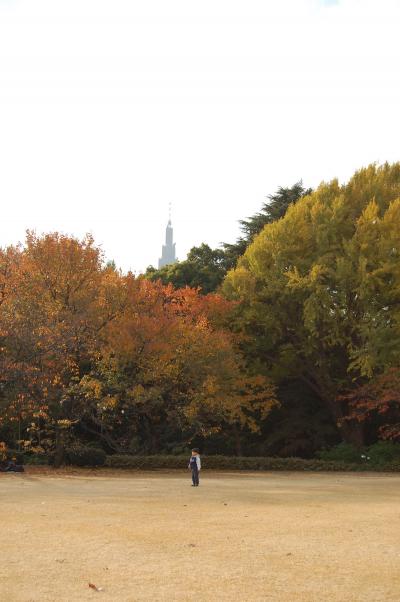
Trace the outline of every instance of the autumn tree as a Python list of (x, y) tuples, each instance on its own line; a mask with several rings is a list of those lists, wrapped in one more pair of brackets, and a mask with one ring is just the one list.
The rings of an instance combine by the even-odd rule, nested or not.
[(241, 302), (235, 326), (247, 334), (246, 353), (253, 362), (278, 381), (290, 377), (299, 379), (314, 391), (328, 408), (346, 439), (361, 444), (365, 436), (357, 421), (344, 420), (348, 410), (346, 404), (337, 399), (340, 391), (370, 378), (399, 363), (400, 347), (399, 325), (400, 317), (400, 164), (378, 166), (372, 165), (356, 173), (349, 183), (341, 186), (336, 180), (319, 188), (290, 207), (283, 218), (266, 226), (249, 247), (235, 270), (228, 274), (224, 287), (225, 295)]
[(188, 445), (195, 435), (206, 439), (211, 433), (231, 428), (239, 432), (244, 428), (256, 430), (276, 402), (272, 385), (263, 376), (249, 375), (235, 347), (232, 335), (220, 325), (230, 306), (223, 298), (214, 295), (206, 297), (189, 288), (177, 290), (141, 279), (128, 278), (129, 300), (126, 309), (107, 329), (107, 341), (96, 367), (81, 384), (81, 395), (93, 404), (85, 403), (84, 423), (89, 431), (103, 438), (109, 447), (117, 451), (126, 450), (156, 453), (179, 442)]
[(102, 268), (102, 255), (90, 235), (82, 241), (56, 233), (39, 237), (28, 231), (25, 249), (17, 255), (10, 272), (9, 280), (12, 284), (12, 292), (5, 297), (0, 309), (0, 329), (2, 336), (2, 351), (3, 397), (7, 406), (2, 416), (19, 420), (40, 415), (60, 426), (77, 418), (69, 392), (70, 388), (84, 376), (90, 369), (105, 327), (116, 315), (124, 304), (124, 295), (119, 276), (112, 268)]
[(382, 373), (375, 376), (366, 382), (357, 386), (349, 388), (341, 393), (338, 397), (338, 402), (345, 404), (348, 410), (345, 420), (350, 421), (356, 421), (363, 426), (366, 432), (378, 433), (380, 438), (392, 440), (396, 442), (400, 442), (400, 370), (398, 366), (389, 368)]
[(44, 431), (56, 439), (56, 462), (61, 462), (67, 436), (99, 442), (108, 451), (135, 451), (136, 447), (156, 452), (166, 448), (173, 439), (187, 442), (193, 436), (206, 437), (225, 428), (239, 433), (244, 429), (256, 430), (275, 402), (274, 389), (266, 378), (248, 371), (238, 351), (236, 341), (225, 325), (233, 305), (219, 295), (200, 295), (196, 289), (186, 288), (177, 291), (170, 285), (122, 274), (111, 264), (105, 264), (102, 253), (89, 235), (82, 240), (55, 233), (39, 236), (29, 232), (24, 248), (4, 250), (0, 258), (0, 324), (2, 377), (0, 395), (2, 424), (17, 424), (16, 438), (34, 437)]

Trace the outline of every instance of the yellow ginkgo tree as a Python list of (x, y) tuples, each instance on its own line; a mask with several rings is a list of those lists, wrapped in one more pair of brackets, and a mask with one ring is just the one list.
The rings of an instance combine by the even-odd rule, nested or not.
[(319, 188), (290, 207), (284, 218), (266, 226), (248, 249), (236, 268), (228, 274), (224, 284), (225, 295), (240, 302), (236, 319), (236, 328), (247, 334), (246, 352), (266, 373), (272, 375), (278, 382), (288, 378), (299, 379), (315, 392), (331, 413), (346, 439), (360, 444), (363, 439), (363, 430), (358, 421), (346, 420), (347, 406), (337, 395), (342, 391), (364, 383), (400, 363), (400, 164), (372, 166), (358, 171), (346, 185), (339, 185), (338, 180), (321, 184)]

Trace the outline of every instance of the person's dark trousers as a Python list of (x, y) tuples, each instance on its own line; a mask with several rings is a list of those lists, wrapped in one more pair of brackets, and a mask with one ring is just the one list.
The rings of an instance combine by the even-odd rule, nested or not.
[(199, 474), (198, 469), (196, 464), (193, 468), (192, 466), (192, 482), (194, 486), (198, 486), (199, 484)]

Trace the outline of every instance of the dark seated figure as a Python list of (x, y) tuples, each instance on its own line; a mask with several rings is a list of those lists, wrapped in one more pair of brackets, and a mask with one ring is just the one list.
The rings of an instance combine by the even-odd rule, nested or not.
[(12, 459), (7, 459), (0, 462), (0, 472), (24, 472), (24, 468), (22, 464), (17, 464), (16, 462), (16, 458), (10, 458)]

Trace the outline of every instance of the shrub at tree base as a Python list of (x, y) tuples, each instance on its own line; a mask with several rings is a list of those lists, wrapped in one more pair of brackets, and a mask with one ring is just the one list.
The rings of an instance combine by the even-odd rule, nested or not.
[(53, 463), (52, 460), (52, 455), (42, 454), (38, 455), (34, 454), (22, 454), (23, 460), (22, 464), (37, 466), (43, 466), (48, 465)]
[(361, 463), (362, 459), (362, 455), (366, 455), (358, 449), (353, 446), (352, 444), (342, 443), (328, 450), (319, 451), (318, 455), (319, 459), (326, 461), (340, 462), (351, 463)]
[(385, 465), (389, 463), (396, 463), (400, 464), (400, 445), (389, 441), (379, 441), (368, 448), (368, 454), (371, 463), (378, 465)]
[[(389, 471), (400, 472), (400, 461), (381, 465), (349, 463), (344, 461), (326, 461), (319, 459), (306, 460), (299, 458), (238, 457), (219, 456), (202, 456), (204, 469), (233, 470), (291, 471)], [(188, 463), (188, 456), (169, 456), (163, 455), (149, 456), (114, 455), (107, 457), (106, 465), (112, 468), (121, 468), (143, 470), (170, 469), (185, 469)]]
[(72, 465), (86, 467), (99, 467), (104, 465), (106, 461), (106, 455), (104, 451), (98, 448), (82, 446), (73, 446), (67, 449), (67, 457), (69, 461)]
[(319, 451), (318, 456), (320, 460), (333, 462), (358, 463), (365, 463), (379, 467), (389, 465), (400, 463), (400, 444), (389, 441), (378, 441), (378, 442), (361, 450), (349, 444), (342, 443), (328, 450)]

